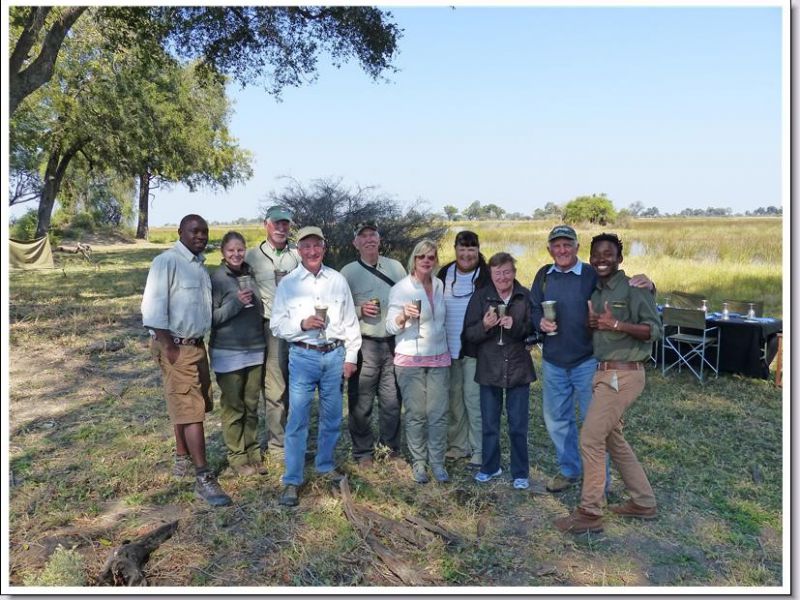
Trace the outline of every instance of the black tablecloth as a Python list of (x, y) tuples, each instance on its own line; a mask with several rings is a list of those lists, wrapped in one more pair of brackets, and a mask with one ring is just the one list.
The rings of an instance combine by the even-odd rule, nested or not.
[[(736, 373), (755, 378), (769, 379), (769, 367), (777, 352), (778, 341), (776, 335), (782, 331), (782, 321), (777, 319), (748, 322), (741, 317), (733, 316), (727, 321), (715, 316), (709, 316), (706, 321), (707, 327), (716, 326), (720, 328), (720, 355), (719, 366), (720, 372)], [(666, 358), (667, 364), (675, 360), (674, 352), (668, 351)], [(661, 365), (661, 344), (658, 343), (658, 364)], [(762, 353), (765, 342), (767, 346), (766, 360), (762, 359)], [(711, 349), (709, 360), (713, 363), (715, 358)], [(674, 332), (674, 328), (667, 328), (666, 335)]]

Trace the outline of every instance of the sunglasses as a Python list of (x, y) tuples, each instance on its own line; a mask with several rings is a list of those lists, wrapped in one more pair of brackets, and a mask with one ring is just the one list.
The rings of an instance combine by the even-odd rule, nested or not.
[(428, 261), (435, 262), (436, 260), (436, 255), (428, 255), (420, 254), (422, 255), (417, 255), (416, 254), (415, 259), (419, 260), (423, 260), (427, 259)]

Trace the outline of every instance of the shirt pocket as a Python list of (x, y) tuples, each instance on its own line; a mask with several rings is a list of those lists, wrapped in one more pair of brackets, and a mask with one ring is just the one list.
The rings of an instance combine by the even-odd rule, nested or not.
[(630, 312), (629, 307), (628, 301), (624, 300), (611, 300), (608, 304), (614, 318), (623, 321), (628, 321)]

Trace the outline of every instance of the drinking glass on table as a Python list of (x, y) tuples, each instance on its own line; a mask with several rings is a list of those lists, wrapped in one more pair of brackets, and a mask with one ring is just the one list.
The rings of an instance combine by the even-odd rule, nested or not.
[[(252, 276), (248, 275), (242, 275), (237, 278), (237, 281), (239, 289), (245, 291), (245, 290), (253, 292), (253, 286), (252, 284), (253, 280)], [(244, 308), (249, 308), (254, 306), (251, 301), (250, 303), (244, 305)]]

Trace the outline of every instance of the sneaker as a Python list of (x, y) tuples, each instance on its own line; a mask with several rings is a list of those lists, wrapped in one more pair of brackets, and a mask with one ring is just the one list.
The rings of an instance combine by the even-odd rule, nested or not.
[(412, 466), (412, 476), (415, 482), (422, 484), (426, 484), (429, 480), (428, 476), (426, 472), (426, 468), (424, 463), (417, 463)]
[(474, 478), (477, 482), (481, 483), (485, 483), (496, 477), (500, 476), (503, 473), (502, 468), (498, 468), (496, 472), (492, 474), (488, 474), (480, 471), (476, 474)]
[(629, 499), (624, 504), (612, 505), (608, 505), (608, 510), (623, 517), (637, 518), (647, 520), (651, 520), (657, 517), (657, 507), (643, 507), (635, 503)]
[(603, 520), (602, 516), (597, 516), (586, 513), (580, 508), (578, 508), (566, 517), (562, 517), (554, 521), (554, 525), (563, 533), (572, 533), (576, 534), (585, 533), (597, 533), (603, 531)]
[(516, 478), (513, 482), (513, 488), (519, 490), (525, 490), (529, 488), (529, 480), (526, 478)]
[(232, 504), (231, 498), (223, 491), (214, 475), (210, 470), (196, 476), (195, 487), (195, 494), (212, 506), (224, 506)]
[(555, 476), (547, 483), (546, 488), (547, 491), (553, 493), (559, 493), (575, 485), (578, 481), (578, 477), (568, 477), (559, 473)]
[(190, 455), (176, 455), (174, 457), (174, 462), (172, 471), (172, 475), (176, 477), (181, 478), (194, 474), (195, 470)]
[(293, 507), (299, 505), (298, 490), (298, 486), (291, 484), (285, 486), (283, 491), (279, 499), (279, 504), (283, 506), (289, 507)]
[(434, 478), (441, 483), (445, 483), (449, 482), (449, 476), (444, 466), (440, 465), (435, 465), (431, 467)]

